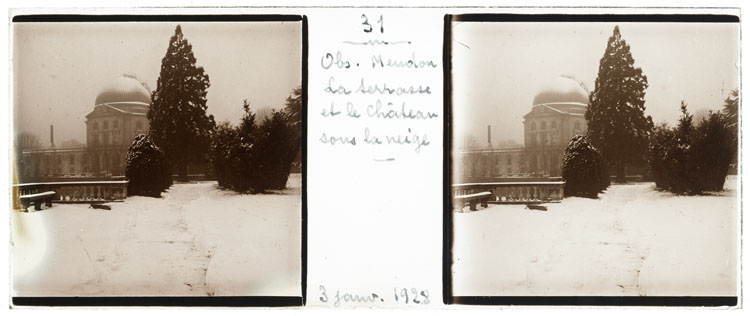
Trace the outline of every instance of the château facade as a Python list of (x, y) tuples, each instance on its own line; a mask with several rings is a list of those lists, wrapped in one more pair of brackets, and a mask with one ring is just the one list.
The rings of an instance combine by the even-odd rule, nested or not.
[(116, 78), (104, 85), (96, 97), (92, 111), (86, 117), (85, 125), (86, 131), (86, 146), (81, 148), (59, 148), (54, 145), (54, 130), (50, 126), (50, 144), (49, 148), (25, 150), (21, 153), (22, 157), (18, 161), (18, 174), (21, 180), (44, 180), (60, 178), (110, 178), (124, 175), (126, 157), (129, 146), (136, 135), (148, 133), (149, 127), (147, 114), (151, 100), (149, 91), (142, 83), (132, 76), (125, 75)]
[(524, 117), (524, 146), (516, 148), (492, 148), (488, 141), (487, 148), (460, 150), (454, 162), (454, 178), (462, 182), (477, 180), (486, 181), (495, 178), (530, 178), (557, 177), (561, 175), (561, 167), (564, 151), (569, 141), (573, 136), (585, 133), (587, 125), (584, 116), (588, 103), (588, 93), (579, 83), (571, 78), (562, 76), (555, 79), (540, 89), (533, 98), (532, 108)]

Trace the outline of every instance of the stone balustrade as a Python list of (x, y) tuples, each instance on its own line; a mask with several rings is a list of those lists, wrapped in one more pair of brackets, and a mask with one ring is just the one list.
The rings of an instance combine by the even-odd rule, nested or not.
[(49, 191), (54, 191), (55, 195), (52, 200), (53, 203), (82, 203), (102, 201), (123, 201), (127, 196), (127, 191), (128, 181), (125, 180), (121, 181), (89, 181), (67, 182), (47, 182), (16, 184), (13, 185), (13, 197), (14, 209), (20, 209), (21, 207), (19, 196), (22, 195), (32, 194)]
[(548, 181), (544, 182), (500, 182), (454, 184), (452, 187), (452, 196), (459, 196), (483, 192), (491, 192), (493, 196), (489, 199), (489, 203), (504, 204), (521, 204), (551, 202), (557, 202), (562, 200), (564, 196), (564, 181)]

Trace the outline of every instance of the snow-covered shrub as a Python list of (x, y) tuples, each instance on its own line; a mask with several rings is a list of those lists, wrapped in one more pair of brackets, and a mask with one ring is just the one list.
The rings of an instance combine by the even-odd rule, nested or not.
[(733, 148), (734, 137), (729, 122), (724, 114), (717, 112), (712, 112), (695, 127), (692, 121), (692, 117), (687, 111), (684, 101), (681, 107), (682, 115), (677, 127), (671, 129), (665, 125), (658, 127), (651, 136), (649, 155), (651, 169), (657, 188), (679, 194), (700, 194), (706, 191), (718, 191), (722, 190), (729, 166), (735, 154)]
[(675, 141), (675, 133), (665, 124), (655, 127), (650, 140), (648, 157), (651, 169), (650, 172), (655, 184), (658, 189), (668, 190), (670, 187), (669, 164), (667, 157), (668, 150)]
[(253, 142), (256, 127), (254, 122), (255, 116), (249, 109), (249, 104), (246, 100), (244, 103), (245, 114), (241, 119), (240, 126), (234, 127), (225, 122), (218, 126), (213, 136), (209, 156), (211, 166), (217, 178), (218, 183), (220, 187), (240, 192), (245, 192), (251, 189), (252, 178), (251, 167), (253, 164), (253, 158), (252, 154)]
[(149, 136), (141, 134), (136, 136), (128, 151), (125, 175), (129, 181), (128, 186), (128, 195), (140, 195), (156, 197), (160, 197), (161, 193), (171, 186), (172, 182), (171, 171), (165, 155), (161, 149), (154, 145)]
[(578, 196), (590, 198), (597, 198), (598, 194), (609, 186), (609, 182), (604, 160), (601, 155), (587, 140), (584, 136), (578, 135), (572, 138), (565, 151), (562, 166), (562, 176), (565, 181), (565, 196)]
[(697, 189), (693, 162), (691, 158), (691, 148), (694, 131), (692, 120), (692, 115), (689, 114), (686, 103), (683, 101), (681, 105), (681, 115), (676, 128), (669, 128), (665, 123), (655, 128), (650, 140), (648, 157), (652, 175), (653, 175), (657, 188), (674, 192), (679, 194), (693, 192)]
[(214, 135), (209, 156), (213, 170), (221, 187), (239, 192), (247, 192), (262, 193), (269, 189), (283, 189), (286, 185), (293, 161), (297, 152), (300, 136), (284, 112), (273, 111), (265, 118), (260, 126), (256, 126), (255, 115), (249, 110), (249, 104), (245, 102), (244, 107), (245, 113), (238, 127), (233, 127), (226, 123), (221, 124), (217, 129)]
[(713, 191), (718, 191), (723, 190), (725, 180), (728, 173), (729, 167), (736, 153), (734, 152), (735, 144), (735, 136), (725, 116), (717, 112), (711, 112), (706, 119), (702, 120), (696, 129), (696, 137), (694, 141), (693, 153), (702, 190)]
[(255, 161), (253, 167), (256, 180), (253, 189), (258, 192), (262, 192), (268, 189), (284, 189), (286, 185), (290, 172), (292, 163), (297, 152), (298, 137), (289, 123), (283, 112), (277, 111), (273, 111), (263, 122), (259, 128), (256, 139), (257, 142), (253, 149)]
[(236, 130), (230, 126), (228, 122), (224, 122), (218, 125), (213, 135), (213, 137), (209, 152), (209, 160), (212, 168), (212, 172), (220, 187), (225, 188), (232, 188), (233, 184), (230, 177), (233, 176), (231, 151), (237, 136)]

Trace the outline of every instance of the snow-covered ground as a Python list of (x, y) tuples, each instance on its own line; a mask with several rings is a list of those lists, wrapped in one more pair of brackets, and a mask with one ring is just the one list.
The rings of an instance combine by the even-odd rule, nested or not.
[(121, 203), (110, 203), (111, 210), (91, 209), (88, 205), (56, 204), (45, 210), (27, 213), (12, 212), (12, 243), (11, 254), (12, 296), (238, 296), (301, 296), (301, 179), (298, 174), (292, 174), (286, 190), (264, 195), (243, 195), (217, 189), (215, 181), (173, 185), (162, 198), (132, 197)]
[(653, 184), (613, 185), (599, 199), (567, 198), (560, 203), (547, 203), (548, 211), (525, 210), (523, 205), (494, 205), (472, 213), (454, 213), (454, 232), (453, 294), (459, 296), (551, 295), (656, 296), (737, 296), (738, 224), (737, 177), (729, 177), (726, 185), (727, 191), (709, 196), (678, 196), (654, 190)]

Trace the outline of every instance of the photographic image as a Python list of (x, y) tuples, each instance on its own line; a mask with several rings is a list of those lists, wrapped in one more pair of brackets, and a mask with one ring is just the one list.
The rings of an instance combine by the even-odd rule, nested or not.
[(451, 291), (454, 297), (731, 297), (738, 296), (740, 224), (738, 184), (739, 23), (736, 15), (724, 20), (700, 21), (703, 17), (655, 21), (659, 17), (640, 16), (636, 19), (580, 16), (580, 20), (518, 19), (503, 22), (502, 18), (463, 17), (455, 15), (450, 28), (452, 130), (450, 195), (452, 219)]
[(293, 297), (301, 304), (303, 268), (302, 247), (302, 194), (303, 20), (301, 16), (274, 16), (278, 20), (248, 16), (240, 20), (174, 21), (176, 17), (107, 21), (107, 16), (54, 21), (27, 16), (12, 23), (12, 54), (13, 136), (11, 238), (10, 256), (11, 296), (15, 298), (58, 297)]

